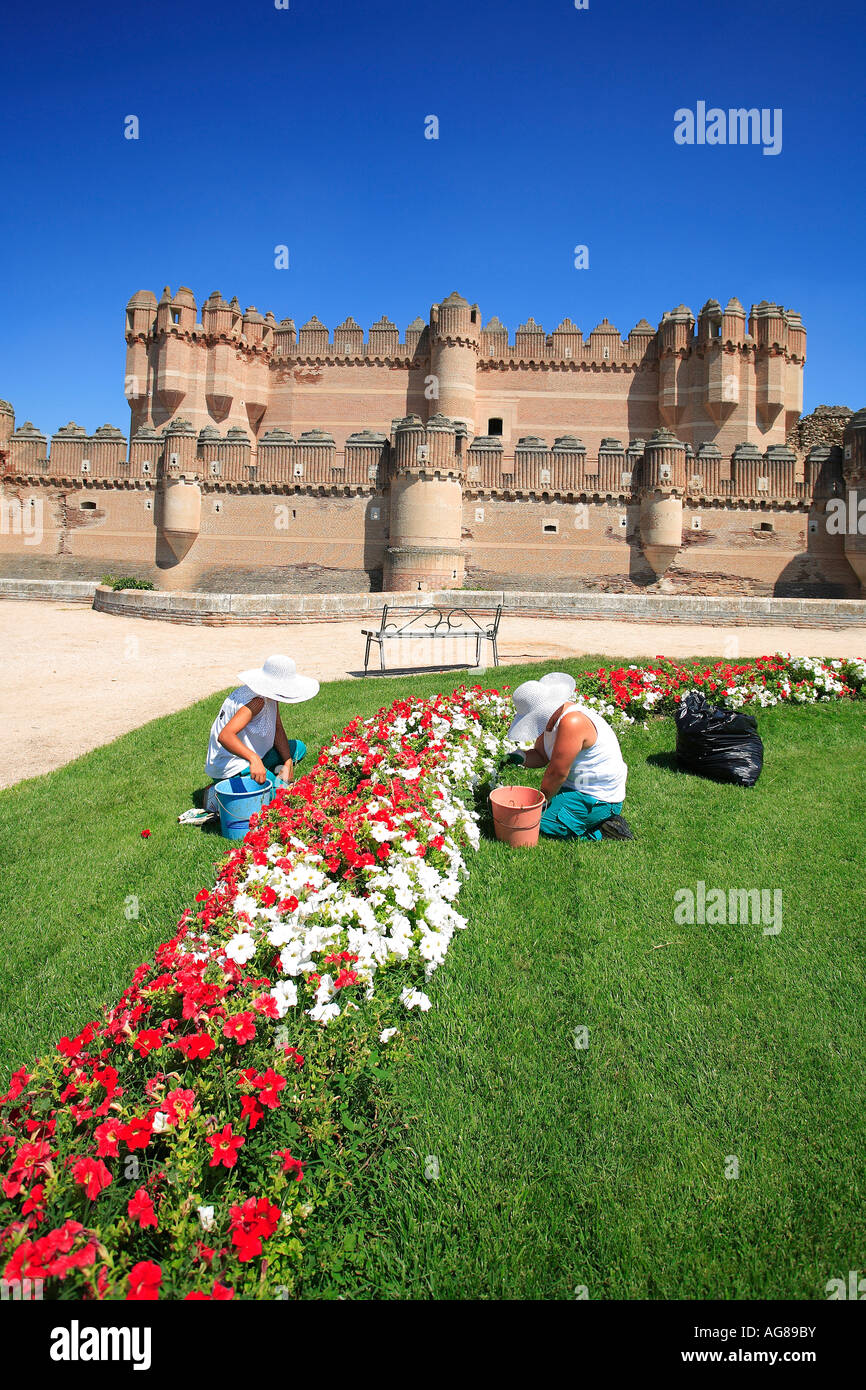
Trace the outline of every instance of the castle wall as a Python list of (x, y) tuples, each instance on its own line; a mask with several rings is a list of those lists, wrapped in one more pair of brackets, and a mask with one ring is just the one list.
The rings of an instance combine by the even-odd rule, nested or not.
[(866, 414), (845, 425), (845, 446), (814, 445), (808, 455), (786, 446), (800, 411), (806, 335), (798, 314), (762, 301), (747, 315), (739, 301), (707, 302), (697, 319), (681, 304), (655, 328), (642, 319), (624, 340), (606, 319), (587, 337), (567, 318), (551, 334), (531, 318), (511, 335), (496, 318), (483, 327), (479, 308), (454, 293), (400, 333), (386, 317), (365, 331), (350, 317), (332, 332), (315, 317), (300, 328), (212, 294), (198, 313), (191, 290), (138, 293), (127, 305), (127, 390), (134, 427), (128, 446), (121, 430), (105, 424), (91, 434), (71, 421), (49, 440), (28, 421), (15, 430), (12, 406), (0, 401), (0, 572), (9, 575), (95, 579), (105, 570), (150, 578), (166, 589), (314, 593), (449, 587), (637, 590), (662, 581), (680, 592), (857, 596), (866, 543), (830, 533), (825, 503), (853, 485), (866, 491)]

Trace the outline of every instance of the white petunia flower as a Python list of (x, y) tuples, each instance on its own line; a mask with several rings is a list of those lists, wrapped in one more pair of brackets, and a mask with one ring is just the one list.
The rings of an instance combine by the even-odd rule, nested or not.
[(256, 944), (252, 935), (248, 932), (239, 932), (228, 942), (225, 948), (225, 955), (240, 965), (245, 964), (254, 956), (256, 949)]

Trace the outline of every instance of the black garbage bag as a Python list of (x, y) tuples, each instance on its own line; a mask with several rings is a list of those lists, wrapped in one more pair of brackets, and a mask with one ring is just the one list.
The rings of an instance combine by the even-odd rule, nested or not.
[(691, 691), (681, 702), (675, 714), (677, 732), (676, 747), (677, 760), (683, 768), (709, 778), (746, 787), (754, 786), (761, 774), (763, 763), (763, 746), (754, 716), (708, 704), (704, 694)]

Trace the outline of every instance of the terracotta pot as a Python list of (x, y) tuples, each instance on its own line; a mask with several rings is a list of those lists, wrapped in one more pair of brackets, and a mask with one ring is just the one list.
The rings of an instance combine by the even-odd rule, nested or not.
[(496, 838), (512, 846), (534, 846), (538, 843), (540, 822), (544, 806), (544, 798), (540, 792), (530, 786), (500, 786), (490, 793), (490, 798)]

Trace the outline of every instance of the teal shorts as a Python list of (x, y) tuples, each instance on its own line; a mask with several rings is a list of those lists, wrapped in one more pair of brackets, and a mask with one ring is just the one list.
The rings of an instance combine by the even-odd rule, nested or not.
[(612, 803), (601, 801), (574, 790), (564, 790), (555, 795), (543, 812), (540, 825), (541, 833), (550, 837), (601, 840), (600, 826), (612, 817), (621, 813), (624, 802)]
[[(307, 751), (307, 747), (300, 739), (288, 739), (289, 754), (295, 767), (303, 759)], [(265, 768), (271, 771), (275, 771), (277, 767), (283, 765), (284, 759), (273, 746), (262, 759)], [(249, 764), (240, 770), (240, 776), (249, 772)]]

